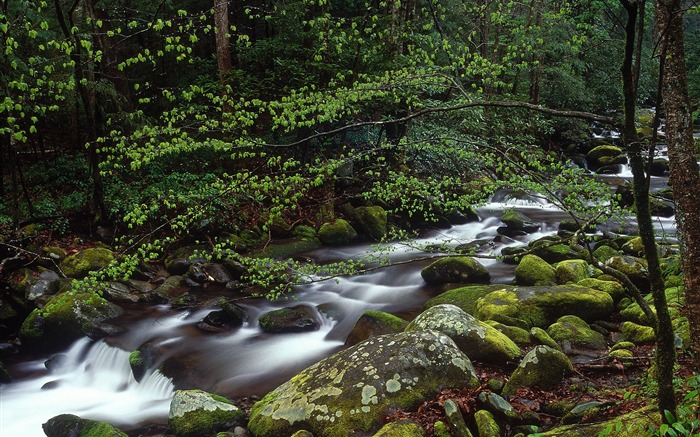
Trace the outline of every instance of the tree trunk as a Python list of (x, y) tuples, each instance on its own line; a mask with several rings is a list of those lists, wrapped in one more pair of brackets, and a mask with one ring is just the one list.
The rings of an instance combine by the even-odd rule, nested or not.
[(228, 96), (227, 88), (229, 85), (229, 76), (232, 69), (232, 60), (230, 48), (230, 39), (229, 34), (230, 30), (229, 19), (229, 11), (228, 0), (215, 0), (214, 5), (214, 17), (216, 33), (216, 47), (219, 78), (222, 88), (224, 97)]
[(700, 174), (695, 153), (692, 126), (692, 112), (688, 92), (687, 68), (685, 62), (683, 19), (684, 7), (679, 0), (656, 0), (656, 10), (658, 31), (661, 39), (661, 55), (663, 59), (662, 82), (663, 103), (666, 116), (666, 139), (668, 147), (670, 168), (670, 180), (673, 187), (676, 206), (677, 231), (679, 235), (681, 263), (685, 288), (686, 307), (690, 328), (695, 371), (700, 370), (700, 204), (697, 200), (697, 195), (700, 191)]
[(665, 289), (656, 244), (649, 202), (649, 186), (645, 173), (645, 162), (641, 154), (642, 146), (636, 131), (635, 118), (639, 64), (641, 59), (635, 56), (636, 25), (639, 12), (639, 5), (637, 1), (620, 0), (627, 12), (627, 17), (624, 59), (622, 69), (624, 105), (624, 116), (623, 141), (628, 153), (634, 184), (634, 199), (639, 232), (648, 265), (648, 273), (657, 316), (654, 325), (657, 347), (656, 355), (658, 394), (658, 403), (660, 411), (669, 411), (675, 414), (676, 406), (673, 385), (673, 370), (675, 362), (675, 339), (665, 295)]

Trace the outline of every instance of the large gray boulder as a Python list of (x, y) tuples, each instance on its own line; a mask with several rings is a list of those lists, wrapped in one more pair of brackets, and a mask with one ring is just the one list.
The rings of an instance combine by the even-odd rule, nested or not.
[(199, 390), (178, 390), (171, 401), (168, 422), (171, 431), (178, 437), (194, 437), (214, 435), (218, 432), (231, 428), (240, 422), (244, 416), (244, 412), (227, 399), (222, 397)]
[(251, 411), (248, 427), (254, 436), (290, 436), (296, 431), (304, 429), (312, 432), (316, 437), (329, 436), (369, 435), (379, 429), (383, 418), (394, 409), (412, 409), (447, 387), (477, 387), (479, 382), (469, 358), (463, 354), (449, 337), (439, 332), (427, 330), (384, 335), (370, 339), (333, 355), (307, 368), (257, 402)]
[(418, 316), (406, 327), (406, 331), (413, 331), (429, 329), (439, 331), (449, 336), (465, 354), (475, 361), (479, 361), (502, 364), (513, 360), (521, 355), (521, 350), (509, 337), (493, 327), (476, 319), (455, 305), (443, 304), (428, 308)]

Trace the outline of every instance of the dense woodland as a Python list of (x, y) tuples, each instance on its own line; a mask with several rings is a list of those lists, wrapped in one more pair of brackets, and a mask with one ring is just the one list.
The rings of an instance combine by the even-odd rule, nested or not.
[[(629, 0), (554, 1), (426, 0), (157, 1), (111, 0), (32, 1), (2, 0), (0, 7), (0, 234), (0, 274), (9, 285), (29, 266), (51, 259), (45, 248), (57, 246), (70, 253), (88, 246), (107, 245), (118, 254), (118, 261), (73, 283), (73, 289), (99, 293), (103, 284), (136, 276), (145, 262), (161, 259), (182, 245), (205, 243), (213, 259), (232, 256), (247, 269), (246, 281), (275, 300), (308, 275), (331, 277), (377, 268), (381, 255), (366, 262), (342, 262), (321, 268), (294, 260), (247, 257), (244, 252), (290, 236), (299, 225), (315, 229), (349, 216), (351, 207), (380, 205), (391, 223), (387, 232), (365, 232), (370, 241), (407, 241), (457, 212), (466, 213), (500, 190), (544, 197), (568, 213), (576, 231), (566, 235), (566, 243), (576, 248), (586, 244), (584, 228), (634, 215), (647, 257), (649, 281), (645, 290), (602, 265), (598, 267), (627, 287), (630, 298), (644, 308), (657, 339), (655, 392), (665, 421), (657, 435), (689, 435), (699, 428), (693, 396), (682, 398), (691, 390), (700, 361), (700, 181), (693, 130), (700, 90), (700, 10), (693, 2)], [(649, 184), (655, 145), (667, 144), (679, 239), (670, 254), (659, 259), (650, 211)], [(631, 203), (589, 174), (584, 155), (593, 147), (593, 132), (619, 132), (619, 144), (634, 175)], [(664, 294), (670, 272), (682, 276), (690, 335), (683, 381), (678, 381), (674, 333)], [(3, 342), (17, 331), (18, 320), (3, 323)]]

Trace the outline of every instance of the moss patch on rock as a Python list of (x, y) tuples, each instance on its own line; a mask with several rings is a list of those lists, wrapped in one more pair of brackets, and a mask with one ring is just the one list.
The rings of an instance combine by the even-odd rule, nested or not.
[(576, 260), (567, 260), (559, 262), (556, 266), (556, 280), (558, 284), (576, 283), (589, 277), (590, 275), (590, 266), (585, 260), (574, 259)]
[(110, 264), (114, 259), (114, 254), (110, 249), (95, 247), (97, 248), (89, 248), (70, 256), (66, 257), (59, 265), (66, 276), (80, 279), (85, 278), (89, 272), (99, 270)]
[(230, 428), (242, 421), (245, 413), (226, 398), (199, 390), (177, 390), (171, 402), (168, 421), (171, 431), (178, 437), (196, 437), (208, 435)]
[(435, 297), (428, 300), (424, 305), (423, 309), (427, 309), (433, 306), (443, 304), (452, 304), (457, 306), (469, 314), (476, 315), (477, 305), (478, 299), (483, 297), (494, 291), (501, 290), (511, 290), (516, 288), (508, 285), (494, 284), (491, 285), (476, 285), (456, 288), (445, 292)]
[(594, 349), (603, 349), (607, 348), (606, 340), (602, 334), (591, 329), (589, 325), (582, 319), (576, 316), (568, 315), (560, 318), (547, 329), (547, 333), (551, 338), (560, 343), (566, 341), (576, 347)]
[(68, 436), (75, 437), (128, 437), (126, 433), (108, 423), (94, 420), (84, 419), (71, 414), (61, 414), (50, 419), (42, 425), (43, 430), (47, 437), (64, 437)]
[(318, 237), (321, 242), (328, 245), (340, 245), (347, 244), (357, 237), (357, 232), (345, 219), (337, 219), (333, 222), (328, 222), (323, 224), (319, 230)]
[(553, 285), (557, 283), (557, 277), (555, 268), (541, 258), (535, 255), (530, 254), (523, 257), (515, 270), (515, 282), (520, 285)]
[(366, 310), (360, 317), (346, 339), (346, 345), (349, 346), (359, 343), (371, 337), (385, 334), (398, 333), (403, 331), (409, 323), (407, 321), (396, 316), (385, 312), (374, 310)]
[(490, 280), (490, 275), (485, 267), (479, 262), (473, 258), (466, 256), (455, 256), (441, 259), (430, 264), (421, 271), (422, 278), (429, 284), (434, 285), (438, 285), (450, 283), (488, 283)]
[(505, 395), (513, 394), (519, 387), (540, 387), (545, 389), (552, 388), (559, 384), (564, 376), (573, 373), (573, 366), (569, 359), (561, 352), (546, 346), (537, 346), (527, 353), (506, 384), (502, 393)]
[(378, 206), (366, 206), (364, 207), (358, 207), (354, 209), (354, 218), (360, 231), (371, 238), (377, 240), (379, 240), (385, 236), (387, 232), (387, 214), (385, 210)]

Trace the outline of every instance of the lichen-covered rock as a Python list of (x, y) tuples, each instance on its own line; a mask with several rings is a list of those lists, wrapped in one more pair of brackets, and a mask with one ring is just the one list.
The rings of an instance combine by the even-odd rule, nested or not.
[(528, 233), (536, 232), (539, 229), (540, 225), (534, 222), (524, 214), (514, 209), (507, 209), (503, 214), (500, 219), (509, 229), (516, 231), (522, 231)]
[(515, 282), (519, 285), (553, 285), (557, 283), (557, 277), (555, 268), (541, 258), (535, 255), (529, 254), (523, 257), (515, 270)]
[(530, 334), (534, 341), (538, 344), (547, 346), (559, 351), (563, 351), (562, 350), (561, 346), (553, 339), (549, 335), (545, 330), (539, 327), (534, 327), (530, 330)]
[(547, 333), (551, 338), (560, 343), (567, 341), (573, 346), (581, 348), (597, 349), (601, 350), (607, 348), (606, 339), (602, 334), (592, 329), (585, 321), (578, 317), (572, 315), (568, 315), (560, 318), (547, 329)]
[(168, 422), (171, 431), (178, 437), (195, 437), (211, 435), (215, 433), (232, 427), (243, 420), (244, 412), (227, 399), (222, 397), (199, 390), (178, 390), (171, 401)]
[(482, 390), (477, 397), (479, 405), (493, 414), (497, 418), (501, 420), (505, 420), (508, 422), (512, 422), (518, 419), (518, 415), (510, 403), (501, 396), (496, 393), (490, 393)]
[(375, 437), (425, 437), (426, 433), (422, 427), (416, 423), (410, 420), (402, 420), (400, 421), (388, 423), (372, 436)]
[(94, 437), (98, 436), (103, 437), (128, 437), (126, 433), (108, 423), (94, 420), (84, 419), (71, 414), (61, 414), (50, 419), (42, 425), (43, 430), (47, 437)]
[(473, 258), (466, 256), (455, 256), (441, 259), (430, 264), (421, 271), (421, 276), (428, 284), (435, 285), (440, 285), (450, 283), (488, 283), (490, 280), (490, 275), (484, 266), (479, 262)]
[(649, 290), (649, 284), (647, 266), (646, 260), (628, 255), (623, 255), (621, 256), (614, 256), (608, 259), (605, 263), (608, 266), (628, 276), (631, 281), (644, 292)]
[(317, 310), (307, 305), (296, 305), (296, 306), (274, 310), (264, 314), (259, 319), (259, 325), (264, 332), (274, 333), (289, 332), (298, 332), (313, 331), (319, 329), (321, 324), (321, 320)]
[(506, 325), (492, 320), (488, 320), (483, 323), (485, 323), (503, 333), (515, 343), (519, 345), (529, 345), (531, 342), (531, 338), (530, 333), (526, 330), (522, 328), (515, 326)]
[(570, 360), (561, 352), (544, 345), (541, 345), (534, 348), (526, 354), (519, 365), (515, 370), (506, 384), (502, 393), (505, 395), (511, 395), (521, 387), (538, 387), (546, 389), (554, 387), (560, 383), (563, 378), (573, 372), (573, 366)]
[(375, 310), (366, 310), (360, 317), (346, 339), (345, 345), (348, 346), (354, 345), (372, 337), (380, 335), (402, 332), (409, 323), (405, 320), (391, 314)]
[(577, 283), (582, 280), (588, 278), (590, 275), (590, 265), (584, 260), (575, 259), (573, 260), (567, 260), (557, 263), (556, 268), (556, 279), (558, 284)]
[(411, 409), (448, 387), (477, 387), (478, 381), (469, 358), (461, 352), (448, 336), (434, 331), (418, 331), (379, 336), (337, 353), (309, 367), (267, 395), (254, 406), (250, 414), (249, 429), (255, 436), (287, 436), (300, 429), (310, 430), (316, 436), (344, 437), (353, 433), (366, 434), (376, 431), (387, 413), (396, 408)]
[(644, 249), (641, 237), (636, 237), (631, 239), (622, 245), (621, 249), (622, 249), (623, 253), (636, 257), (644, 257)]
[(95, 247), (97, 248), (89, 248), (70, 256), (66, 257), (60, 264), (61, 269), (67, 277), (82, 279), (86, 277), (89, 272), (99, 270), (107, 266), (110, 262), (114, 260), (114, 254), (110, 249)]
[(114, 332), (116, 328), (104, 322), (122, 314), (124, 310), (94, 293), (86, 292), (80, 293), (62, 293), (50, 300), (43, 309), (35, 309), (25, 320), (20, 330), (20, 337), (23, 344), (30, 346), (48, 346), (57, 348), (68, 344), (86, 335), (92, 338), (99, 338)]
[(447, 399), (444, 404), (445, 415), (452, 435), (460, 437), (472, 437), (472, 434), (467, 426), (461, 411), (459, 407), (455, 401), (451, 399)]
[(605, 319), (612, 314), (614, 304), (609, 294), (601, 291), (572, 284), (565, 285), (530, 287), (516, 287), (492, 292), (477, 301), (476, 317), (481, 320), (494, 320), (506, 324), (503, 317), (522, 320), (528, 329), (534, 326), (542, 327), (547, 326), (563, 315), (575, 315), (589, 321)]
[(354, 218), (360, 231), (375, 240), (379, 240), (385, 236), (387, 231), (387, 215), (385, 210), (378, 206), (367, 206), (363, 207), (358, 207), (354, 209)]
[(357, 232), (345, 219), (337, 219), (333, 222), (328, 222), (323, 224), (320, 228), (318, 234), (318, 238), (323, 244), (330, 245), (341, 245), (348, 244), (357, 237)]
[(653, 328), (648, 326), (641, 325), (627, 321), (622, 324), (621, 331), (627, 341), (629, 341), (635, 344), (653, 344), (656, 340)]
[(443, 304), (432, 307), (424, 311), (406, 326), (406, 331), (413, 331), (430, 329), (442, 332), (448, 335), (463, 352), (473, 360), (500, 364), (512, 360), (521, 355), (522, 351), (513, 341), (504, 334), (483, 322), (479, 321), (456, 306), (448, 304)]

